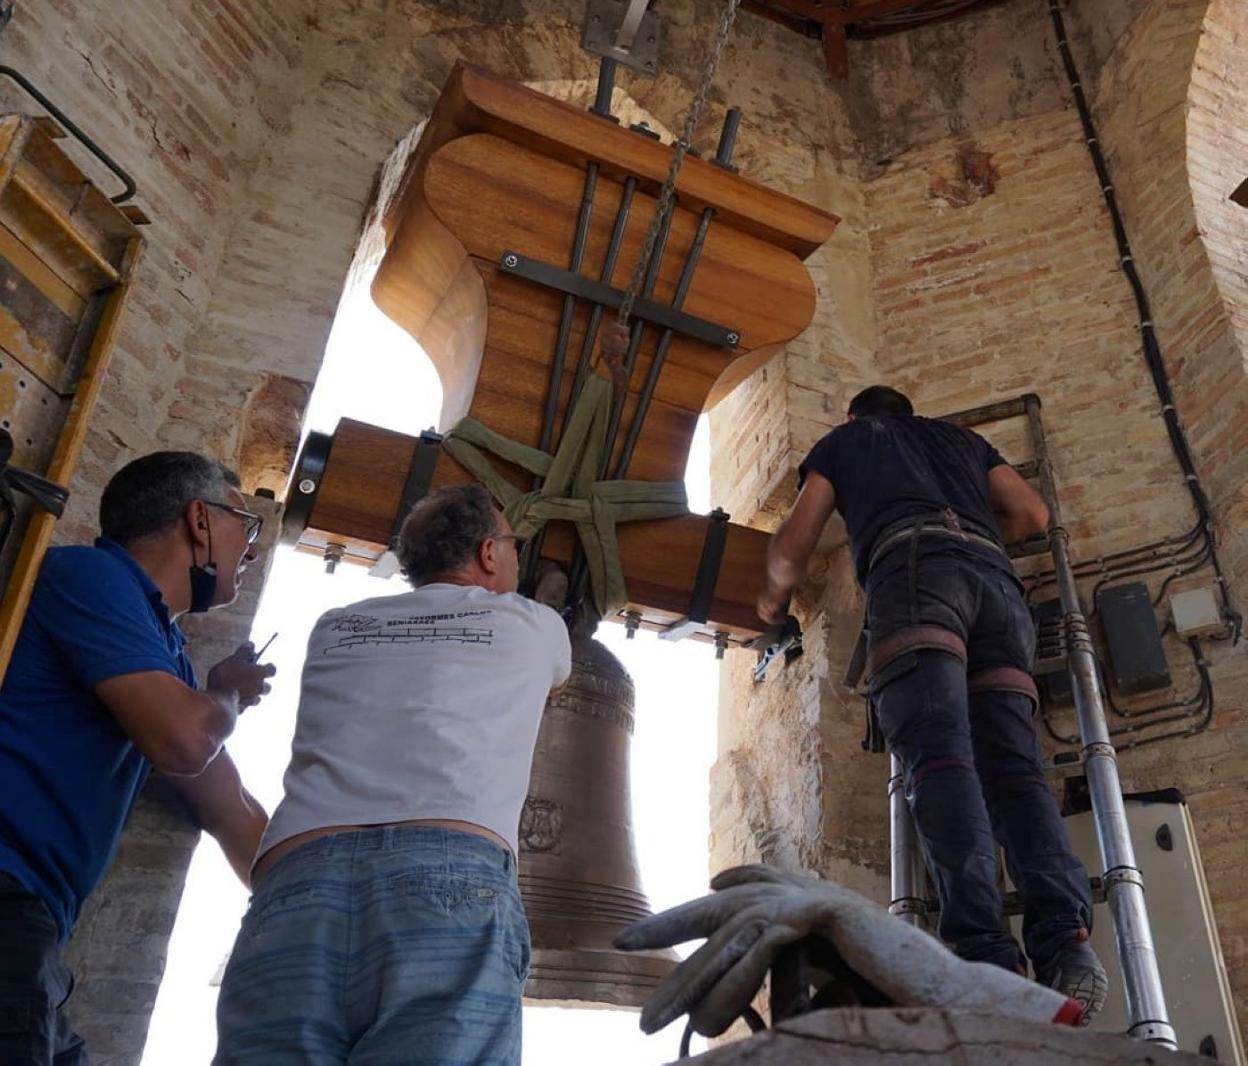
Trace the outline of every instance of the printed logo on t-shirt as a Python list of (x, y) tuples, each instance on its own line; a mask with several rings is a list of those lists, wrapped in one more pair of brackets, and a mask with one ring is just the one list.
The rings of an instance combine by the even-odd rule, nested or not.
[(331, 631), (345, 634), (325, 648), (324, 653), (371, 645), (454, 643), (466, 645), (492, 645), (494, 635), (494, 628), (481, 625), (465, 624), (465, 620), (484, 620), (493, 614), (487, 609), (402, 617), (383, 621), (375, 616), (347, 615), (335, 620), (329, 627)]

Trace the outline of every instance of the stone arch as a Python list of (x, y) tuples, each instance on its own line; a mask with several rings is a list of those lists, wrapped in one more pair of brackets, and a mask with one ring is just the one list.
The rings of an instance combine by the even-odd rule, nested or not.
[(1243, 59), (1248, 52), (1248, 10), (1236, 0), (1211, 0), (1204, 13), (1187, 96), (1186, 151), (1195, 225), (1211, 277), (1207, 316), (1211, 321), (1204, 334), (1198, 357), (1218, 360), (1206, 400), (1210, 410), (1206, 418), (1215, 441), (1210, 474), (1227, 542), (1228, 562), (1242, 597), (1248, 580), (1248, 211), (1228, 198), (1248, 176), (1248, 144), (1244, 141), (1243, 116), (1248, 106), (1248, 76)]
[[(1248, 430), (1243, 429), (1248, 396), (1244, 357), (1248, 326), (1248, 282), (1235, 275), (1236, 250), (1231, 234), (1248, 232), (1248, 215), (1240, 222), (1226, 196), (1248, 172), (1248, 148), (1234, 141), (1235, 106), (1236, 78), (1234, 51), (1242, 47), (1245, 18), (1233, 0), (1181, 0), (1147, 3), (1095, 63), (1083, 58), (1085, 91), (1089, 85), (1098, 131), (1132, 246), (1134, 258), (1149, 295), (1152, 314), (1181, 417), (1221, 529), (1225, 562), (1242, 596), (1248, 574)], [(1234, 183), (1227, 172), (1236, 153), (1245, 170)]]

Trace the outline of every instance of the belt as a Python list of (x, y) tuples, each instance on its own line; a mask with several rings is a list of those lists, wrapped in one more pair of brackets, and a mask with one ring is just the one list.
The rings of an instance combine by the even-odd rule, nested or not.
[(908, 518), (887, 527), (878, 535), (869, 552), (867, 568), (869, 573), (888, 551), (900, 544), (917, 537), (928, 536), (941, 536), (979, 545), (991, 549), (1008, 559), (1005, 549), (995, 538), (965, 528), (956, 513), (947, 507), (946, 511)]

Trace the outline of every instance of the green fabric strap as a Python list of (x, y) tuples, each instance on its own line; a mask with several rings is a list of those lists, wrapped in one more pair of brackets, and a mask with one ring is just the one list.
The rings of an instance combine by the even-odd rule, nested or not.
[[(443, 447), (488, 489), (519, 536), (531, 537), (549, 521), (560, 520), (575, 523), (588, 566), (595, 607), (601, 617), (608, 617), (628, 602), (615, 531), (616, 523), (671, 517), (688, 513), (684, 483), (595, 479), (606, 444), (605, 436), (611, 407), (612, 384), (596, 373), (588, 377), (572, 411), (554, 456), (504, 437), (472, 418), (464, 418), (444, 436)], [(486, 456), (488, 452), (545, 479), (540, 490), (522, 491), (497, 472)]]

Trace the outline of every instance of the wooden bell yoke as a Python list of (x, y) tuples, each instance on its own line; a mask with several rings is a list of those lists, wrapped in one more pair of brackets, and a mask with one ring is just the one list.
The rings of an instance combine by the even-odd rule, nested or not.
[[(651, 224), (673, 149), (647, 136), (474, 67), (456, 65), (385, 216), (386, 250), (371, 289), (377, 305), (412, 335), (433, 361), (445, 391), (438, 429), (448, 431), (466, 416), (504, 438), (554, 454), (574, 395), (597, 373), (598, 335), (613, 323)], [(806, 327), (813, 314), (816, 293), (802, 261), (830, 237), (838, 218), (741, 177), (731, 167), (690, 157), (678, 174), (675, 209), (660, 232), (630, 321), (631, 344), (616, 386), (599, 478), (673, 483), (682, 479), (696, 419)], [(431, 435), (410, 436), (343, 419), (331, 437), (314, 435), (305, 449), (288, 492), (287, 537), (308, 548), (371, 564), (386, 550), (402, 513), (424, 492), (473, 478)], [(689, 515), (623, 522), (615, 530), (628, 601), (613, 617), (724, 643), (748, 642), (763, 628), (754, 611), (764, 569), (766, 534), (713, 516)], [(574, 567), (579, 550), (574, 525), (552, 520), (541, 539), (540, 556)], [(534, 474), (493, 455), (490, 464), (520, 491), (534, 488)]]

